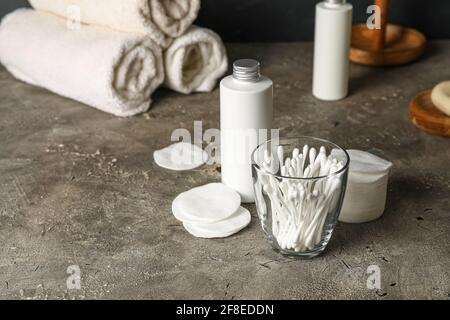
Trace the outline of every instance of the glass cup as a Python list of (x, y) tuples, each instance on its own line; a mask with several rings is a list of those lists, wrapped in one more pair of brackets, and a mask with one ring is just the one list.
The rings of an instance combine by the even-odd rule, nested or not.
[(346, 187), (349, 163), (349, 156), (344, 149), (333, 143), (322, 139), (304, 136), (300, 137), (271, 140), (258, 146), (252, 154), (252, 171), (257, 211), (264, 232), (274, 249), (283, 254), (312, 258), (324, 251), (331, 237), (337, 222), (343, 202)]

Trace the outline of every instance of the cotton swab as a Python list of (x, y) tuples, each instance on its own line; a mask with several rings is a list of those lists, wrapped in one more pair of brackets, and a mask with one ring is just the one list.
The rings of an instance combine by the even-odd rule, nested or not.
[[(335, 207), (341, 191), (341, 179), (332, 175), (342, 169), (344, 165), (331, 154), (327, 156), (325, 147), (321, 146), (318, 153), (314, 147), (305, 146), (301, 150), (295, 147), (292, 152), (292, 158), (284, 156), (284, 146), (278, 146), (276, 150), (276, 159), (266, 150), (264, 154), (264, 169), (271, 169), (270, 173), (275, 173), (277, 165), (283, 178), (279, 180), (271, 175), (268, 179), (260, 180), (263, 185), (262, 190), (267, 194), (271, 202), (272, 214), (272, 234), (276, 239), (281, 249), (302, 252), (312, 249), (320, 243), (326, 218)], [(304, 178), (323, 177), (332, 176), (318, 180), (304, 181), (287, 180), (291, 178)]]

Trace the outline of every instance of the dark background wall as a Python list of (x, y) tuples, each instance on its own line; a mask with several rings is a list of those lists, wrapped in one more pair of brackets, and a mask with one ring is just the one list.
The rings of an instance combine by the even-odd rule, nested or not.
[[(227, 41), (295, 41), (312, 40), (314, 23), (314, 7), (318, 0), (202, 0), (202, 9), (197, 24), (211, 28), (216, 31)], [(413, 27), (422, 31), (430, 38), (450, 38), (450, 0), (390, 0), (389, 20), (391, 22)], [(364, 22), (367, 18), (366, 9), (374, 0), (349, 0), (354, 6), (354, 22)], [(0, 7), (0, 17), (19, 7), (27, 6), (26, 0), (1, 0)]]

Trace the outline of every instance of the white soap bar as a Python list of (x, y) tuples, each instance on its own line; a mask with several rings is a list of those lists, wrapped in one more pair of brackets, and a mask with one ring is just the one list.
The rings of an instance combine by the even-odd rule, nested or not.
[(214, 223), (205, 223), (183, 222), (185, 229), (191, 234), (196, 237), (205, 238), (223, 238), (228, 237), (238, 232), (250, 224), (251, 218), (250, 212), (246, 208), (240, 207), (232, 216), (227, 219)]
[(241, 201), (239, 194), (222, 183), (211, 183), (206, 185), (194, 188), (188, 191), (182, 193), (176, 197), (172, 204), (172, 211), (176, 219), (185, 222), (214, 223), (228, 218), (234, 214), (238, 209), (240, 207)]
[(168, 169), (178, 171), (191, 170), (201, 166), (208, 161), (208, 154), (198, 146), (188, 143), (184, 142), (180, 142), (171, 145), (163, 149), (155, 151), (153, 154), (154, 160), (159, 166)]
[(392, 165), (392, 163), (370, 153), (358, 150), (347, 150), (350, 157), (350, 163), (346, 193), (344, 199), (343, 205), (338, 221), (350, 223), (361, 223), (371, 221), (380, 217), (383, 213), (385, 208), (389, 171)]
[(445, 81), (435, 86), (432, 91), (431, 96), (432, 101), (435, 106), (446, 115), (450, 116), (450, 81)]

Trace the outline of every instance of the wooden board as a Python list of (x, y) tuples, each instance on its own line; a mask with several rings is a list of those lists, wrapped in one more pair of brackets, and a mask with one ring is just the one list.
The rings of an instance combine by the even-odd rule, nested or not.
[(382, 48), (374, 48), (374, 38), (378, 31), (368, 29), (366, 24), (357, 24), (352, 26), (352, 35), (350, 55), (350, 60), (355, 63), (373, 66), (385, 66), (406, 64), (419, 58), (425, 50), (426, 40), (425, 36), (417, 30), (392, 24), (387, 24), (385, 32), (385, 41)]
[(435, 107), (431, 99), (431, 90), (427, 90), (419, 93), (411, 100), (410, 107), (410, 116), (411, 120), (415, 126), (429, 133), (438, 135), (449, 136), (450, 138), (450, 117), (446, 115)]

